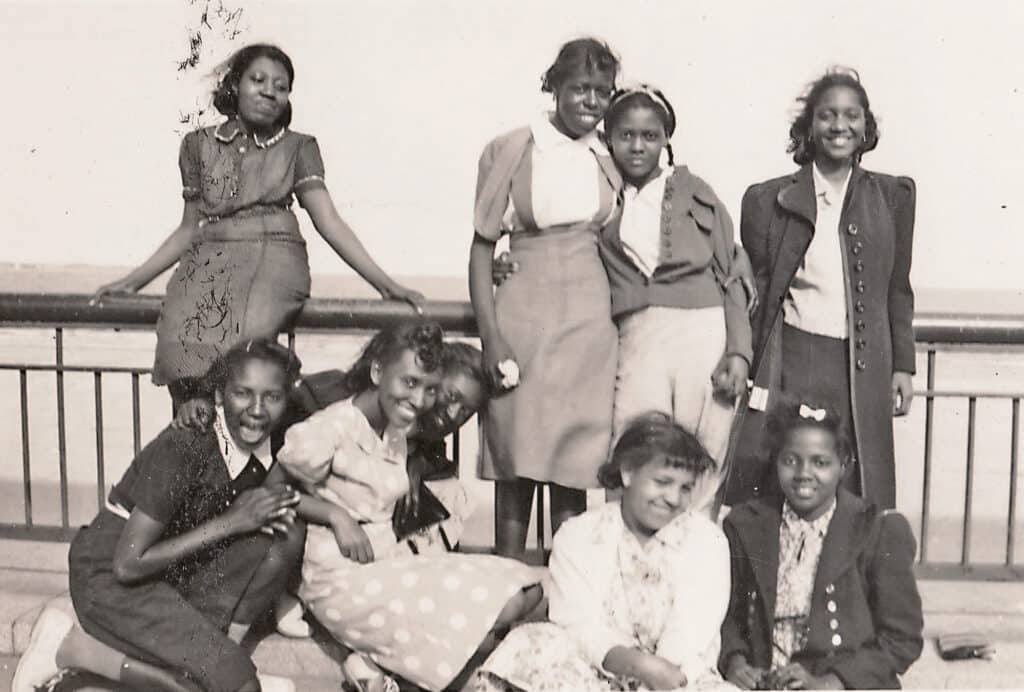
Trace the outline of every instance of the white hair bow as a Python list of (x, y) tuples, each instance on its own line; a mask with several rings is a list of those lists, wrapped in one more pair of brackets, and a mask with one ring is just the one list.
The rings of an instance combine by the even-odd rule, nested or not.
[(807, 419), (812, 419), (818, 422), (823, 422), (826, 417), (826, 409), (818, 409), (812, 408), (804, 404), (801, 404), (799, 410), (800, 417)]

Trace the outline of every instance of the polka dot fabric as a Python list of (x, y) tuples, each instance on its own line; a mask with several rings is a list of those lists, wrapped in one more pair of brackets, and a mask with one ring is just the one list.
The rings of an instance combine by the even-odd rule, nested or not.
[(330, 570), (304, 568), (301, 596), (313, 614), (339, 641), (356, 651), (369, 655), (377, 664), (429, 690), (444, 690), (464, 667), (511, 598), (525, 588), (541, 582), (544, 571), (496, 556), (449, 553), (402, 558), (385, 559), (367, 564), (333, 562)]

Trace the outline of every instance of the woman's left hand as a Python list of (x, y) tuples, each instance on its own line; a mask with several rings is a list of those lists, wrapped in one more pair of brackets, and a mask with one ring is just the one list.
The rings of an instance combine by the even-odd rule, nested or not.
[(378, 290), (383, 298), (387, 300), (395, 300), (405, 302), (412, 306), (418, 315), (423, 315), (423, 304), (426, 299), (424, 295), (418, 291), (405, 287), (400, 284), (392, 282), (392, 283), (379, 287)]
[(742, 356), (727, 353), (723, 355), (711, 376), (712, 385), (716, 396), (723, 398), (731, 402), (735, 400), (746, 389), (749, 366), (746, 360)]
[(814, 676), (799, 663), (790, 663), (790, 664), (770, 674), (772, 689), (794, 689), (815, 690), (844, 689), (843, 683), (831, 672), (821, 676)]
[(904, 416), (909, 413), (914, 394), (913, 387), (913, 379), (910, 373), (899, 371), (895, 371), (892, 377), (892, 403), (894, 416)]

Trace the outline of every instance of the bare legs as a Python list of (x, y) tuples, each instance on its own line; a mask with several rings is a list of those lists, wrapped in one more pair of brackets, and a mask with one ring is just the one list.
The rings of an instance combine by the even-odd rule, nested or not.
[[(495, 482), (495, 554), (523, 561), (535, 489), (538, 485), (534, 480), (520, 478), (513, 480), (500, 480)], [(550, 510), (552, 531), (553, 535), (566, 519), (583, 513), (586, 509), (586, 491), (553, 484), (548, 484), (551, 503)]]

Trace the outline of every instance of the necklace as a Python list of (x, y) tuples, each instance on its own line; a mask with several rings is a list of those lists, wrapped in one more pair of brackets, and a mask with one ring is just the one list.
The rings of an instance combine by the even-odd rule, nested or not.
[(252, 135), (253, 142), (257, 148), (265, 149), (275, 144), (282, 139), (286, 132), (286, 128), (282, 127), (277, 133), (268, 139), (265, 140), (261, 143), (258, 138), (257, 133), (253, 130)]

